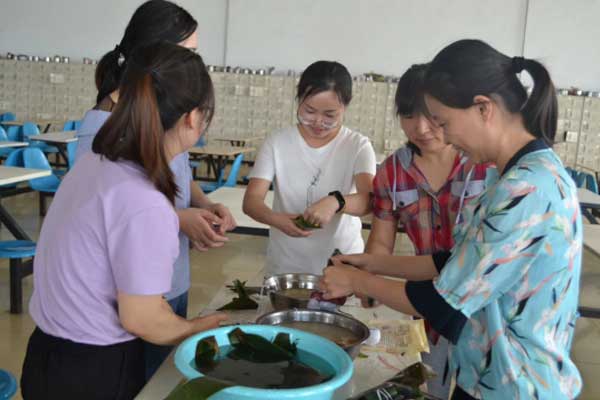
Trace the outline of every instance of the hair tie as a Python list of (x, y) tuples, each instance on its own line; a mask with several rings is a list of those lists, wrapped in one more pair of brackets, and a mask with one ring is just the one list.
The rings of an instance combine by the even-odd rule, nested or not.
[(154, 66), (145, 67), (140, 64), (136, 60), (136, 58), (132, 57), (132, 58), (128, 60), (128, 63), (129, 67), (134, 68), (140, 71), (144, 74), (149, 74), (152, 79), (157, 80), (160, 76), (160, 72), (158, 67)]
[(118, 56), (117, 63), (120, 68), (124, 63), (125, 61), (125, 56), (123, 53), (119, 44), (118, 43), (115, 47), (114, 51), (116, 51), (118, 52)]
[(513, 57), (512, 60), (511, 65), (511, 69), (512, 73), (517, 74), (523, 71), (524, 70), (524, 66), (526, 59), (523, 57)]

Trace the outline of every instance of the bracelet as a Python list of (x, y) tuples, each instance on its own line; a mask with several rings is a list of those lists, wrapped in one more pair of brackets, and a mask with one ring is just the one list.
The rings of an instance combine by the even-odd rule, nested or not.
[(337, 213), (341, 212), (344, 208), (346, 204), (344, 197), (341, 193), (341, 192), (337, 190), (329, 193), (327, 194), (330, 196), (334, 196), (338, 202), (339, 205), (337, 211), (336, 209), (336, 213)]

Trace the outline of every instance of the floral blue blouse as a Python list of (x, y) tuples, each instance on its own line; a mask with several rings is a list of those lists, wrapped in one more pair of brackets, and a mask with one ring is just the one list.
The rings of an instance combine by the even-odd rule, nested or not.
[(445, 325), (452, 325), (452, 313), (458, 314), (463, 321), (453, 328), (455, 333), (450, 352), (450, 371), (455, 372), (457, 385), (464, 394), (480, 399), (573, 399), (579, 394), (582, 384), (580, 375), (569, 355), (577, 317), (582, 246), (582, 224), (576, 188), (557, 156), (540, 139), (531, 142), (515, 155), (500, 177), (496, 171), (490, 171), (486, 179), (487, 190), (463, 210), (463, 223), (454, 227), (455, 246), (432, 285), (449, 307), (450, 313), (434, 316), (443, 335)]

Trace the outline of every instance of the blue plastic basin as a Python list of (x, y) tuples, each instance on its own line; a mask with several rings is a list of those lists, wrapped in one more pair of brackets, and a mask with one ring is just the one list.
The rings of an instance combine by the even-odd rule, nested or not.
[(234, 329), (239, 328), (245, 332), (259, 335), (272, 341), (279, 332), (289, 333), (292, 341), (296, 342), (301, 354), (305, 354), (327, 364), (326, 368), (333, 376), (329, 381), (320, 384), (296, 389), (262, 389), (239, 386), (229, 387), (211, 396), (210, 400), (222, 400), (237, 399), (246, 400), (287, 399), (318, 400), (327, 400), (331, 399), (335, 391), (351, 379), (353, 372), (353, 364), (351, 359), (345, 351), (331, 341), (310, 333), (279, 326), (263, 325), (239, 325), (219, 328), (203, 332), (190, 337), (179, 345), (175, 354), (175, 365), (186, 378), (191, 379), (204, 375), (196, 370), (194, 359), (197, 342), (205, 337), (214, 336), (220, 347), (231, 346), (227, 334)]

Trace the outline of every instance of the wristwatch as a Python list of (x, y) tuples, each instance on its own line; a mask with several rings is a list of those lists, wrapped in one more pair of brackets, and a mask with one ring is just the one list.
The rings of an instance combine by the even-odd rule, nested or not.
[(335, 213), (337, 213), (341, 212), (344, 208), (346, 204), (345, 200), (343, 196), (340, 191), (336, 190), (329, 193), (327, 194), (330, 196), (334, 196), (338, 202), (339, 206)]

